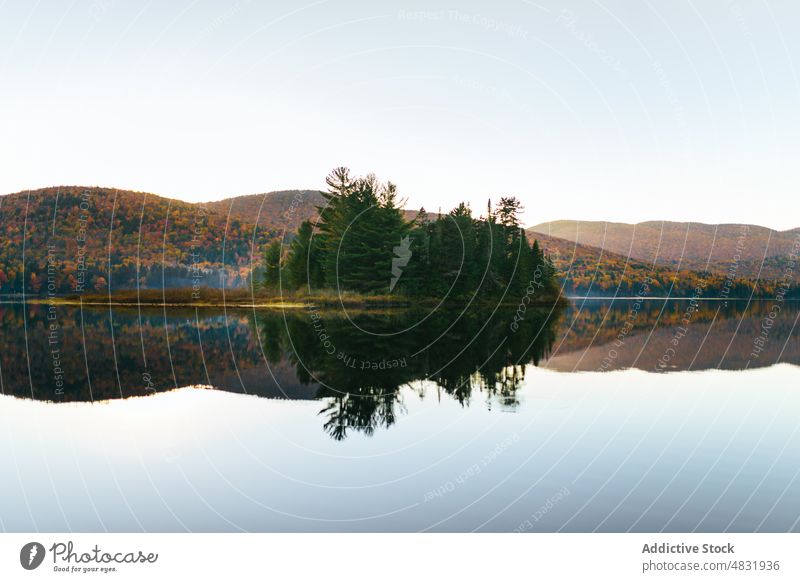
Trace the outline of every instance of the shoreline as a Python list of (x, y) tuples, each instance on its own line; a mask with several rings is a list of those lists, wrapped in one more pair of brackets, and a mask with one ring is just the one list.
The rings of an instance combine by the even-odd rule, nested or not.
[[(775, 297), (732, 298), (707, 297), (659, 296), (644, 297), (632, 296), (607, 297), (598, 296), (566, 296), (567, 299), (572, 300), (622, 301), (685, 301), (712, 302), (724, 302), (735, 301), (739, 302), (766, 301), (776, 301)], [(780, 301), (800, 301), (800, 298), (785, 298)]]
[[(393, 301), (347, 298), (341, 300), (310, 297), (308, 299), (292, 298), (273, 300), (265, 299), (244, 301), (240, 298), (230, 300), (166, 301), (143, 300), (135, 301), (111, 297), (106, 299), (93, 297), (86, 300), (70, 297), (44, 298), (38, 297), (26, 299), (0, 299), (0, 305), (53, 305), (79, 307), (112, 307), (135, 308), (141, 307), (162, 308), (215, 308), (300, 310), (315, 306), (322, 309), (345, 308), (368, 310), (401, 309), (412, 309), (416, 307), (434, 307), (438, 305), (447, 308), (462, 308), (466, 306), (467, 301), (455, 301), (442, 303), (439, 299), (425, 299), (421, 300), (407, 299)], [(544, 301), (532, 302), (528, 304), (538, 307), (567, 306), (569, 298), (562, 296)], [(471, 307), (496, 308), (499, 304), (492, 302), (472, 302)], [(512, 303), (503, 302), (498, 307), (513, 308), (518, 307), (518, 302)]]
[[(125, 308), (146, 307), (175, 308), (226, 308), (249, 309), (303, 309), (314, 305), (320, 308), (389, 309), (410, 309), (417, 306), (426, 307), (438, 305), (442, 302), (437, 299), (406, 299), (390, 301), (365, 298), (346, 298), (339, 300), (328, 297), (291, 298), (272, 300), (268, 299), (243, 301), (240, 297), (227, 300), (204, 300), (172, 301), (143, 300), (139, 301), (116, 298), (100, 298), (93, 296), (83, 301), (79, 298), (69, 297), (46, 298), (40, 297), (12, 298), (0, 298), (0, 305), (48, 305), (100, 307), (121, 307)], [(574, 301), (628, 301), (643, 300), (639, 297), (626, 297), (572, 296), (562, 296), (541, 301), (531, 301), (527, 305), (539, 307), (565, 306)], [(645, 301), (689, 301), (693, 300), (701, 302), (744, 302), (775, 301), (774, 297), (734, 298), (702, 298), (661, 296), (644, 298)], [(460, 308), (466, 305), (467, 301), (456, 300), (443, 303), (441, 307)], [(497, 302), (472, 302), (473, 307), (498, 307)], [(502, 302), (499, 307), (511, 308), (517, 307), (518, 303)], [(787, 298), (783, 301), (800, 301), (800, 299)]]

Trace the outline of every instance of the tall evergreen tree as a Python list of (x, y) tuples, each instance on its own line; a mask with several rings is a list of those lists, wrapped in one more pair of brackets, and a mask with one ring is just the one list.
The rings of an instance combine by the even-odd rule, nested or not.
[(268, 244), (264, 256), (264, 275), (263, 284), (266, 289), (273, 290), (279, 286), (281, 274), (281, 266), (282, 246), (280, 240), (274, 240)]
[(353, 205), (355, 181), (350, 175), (349, 169), (345, 167), (337, 167), (325, 178), (329, 191), (322, 193), (326, 203), (318, 207), (319, 217), (317, 224), (318, 233), (314, 233), (322, 252), (322, 268), (324, 280), (326, 287), (335, 288), (338, 283), (336, 279), (337, 265), (343, 235), (354, 215)]
[(430, 236), (428, 215), (423, 206), (418, 212), (416, 217), (409, 225), (409, 238), (408, 249), (410, 253), (409, 259), (396, 283), (395, 290), (411, 296), (434, 296), (429, 287), (430, 279)]
[(518, 297), (524, 287), (520, 270), (520, 259), (526, 249), (523, 244), (524, 234), (520, 228), (519, 215), (522, 209), (520, 201), (514, 197), (501, 197), (497, 212), (497, 220), (503, 248), (502, 254), (499, 260), (502, 281), (507, 291), (511, 297)]
[(289, 288), (296, 289), (301, 287), (318, 288), (324, 284), (319, 246), (319, 242), (313, 238), (313, 225), (307, 220), (301, 223), (296, 236), (292, 242), (289, 253), (283, 268), (286, 275), (286, 283)]
[(402, 243), (410, 228), (398, 206), (396, 187), (392, 183), (382, 185), (373, 174), (353, 180), (346, 168), (337, 168), (326, 179), (330, 190), (325, 194), (326, 204), (320, 208), (319, 228), (321, 235), (322, 262), (325, 284), (330, 287), (365, 292), (387, 292), (391, 285), (394, 248)]
[[(535, 240), (530, 244), (520, 224), (521, 203), (515, 197), (502, 197), (496, 210), (488, 201), (486, 216), (475, 220), (468, 205), (462, 203), (447, 215), (439, 215), (431, 222), (423, 208), (414, 221), (406, 222), (395, 185), (380, 183), (374, 175), (353, 178), (347, 168), (336, 168), (326, 179), (328, 186), (316, 231), (309, 221), (302, 224), (288, 254), (284, 268), (290, 286), (326, 287), (368, 293), (392, 292), (439, 299), (448, 294), (451, 298), (468, 299), (477, 294), (488, 299), (518, 300), (535, 276), (548, 293), (555, 291), (555, 269)], [(265, 254), (265, 284), (275, 286), (280, 270), (280, 247), (270, 247)]]
[(496, 221), (490, 199), (487, 205), (487, 217), (478, 224), (477, 245), (477, 254), (480, 268), (483, 274), (479, 293), (484, 296), (494, 296), (503, 291), (505, 284), (503, 279), (504, 259), (506, 248), (502, 227)]
[(468, 297), (476, 293), (479, 281), (478, 265), (475, 260), (476, 247), (477, 243), (474, 221), (469, 206), (461, 202), (450, 214), (444, 222), (444, 248), (449, 250), (446, 254), (446, 270), (444, 274), (447, 278), (448, 286), (453, 285), (453, 297)]

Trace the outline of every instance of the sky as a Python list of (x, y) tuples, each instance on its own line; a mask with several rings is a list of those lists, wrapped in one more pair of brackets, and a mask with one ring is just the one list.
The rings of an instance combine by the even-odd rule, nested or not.
[(0, 7), (0, 194), (56, 185), (108, 186), (197, 201), (292, 188), (324, 188), (324, 176), (341, 164), (358, 174), (370, 172), (395, 183), (410, 207), (446, 211), (465, 199), (479, 215), (490, 198), (514, 195), (523, 201), (526, 225), (560, 219), (618, 221), (673, 220), (712, 223), (753, 223), (780, 229), (800, 227), (800, 35), (800, 2), (724, 0), (493, 1), (246, 1), (5, 0)]

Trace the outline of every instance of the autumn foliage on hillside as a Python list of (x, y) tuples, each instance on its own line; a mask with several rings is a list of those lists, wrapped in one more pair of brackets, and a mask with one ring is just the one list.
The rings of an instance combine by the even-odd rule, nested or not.
[(778, 296), (781, 292), (787, 297), (800, 297), (800, 290), (794, 282), (787, 289), (782, 288), (783, 279), (754, 279), (742, 277), (731, 271), (706, 271), (683, 269), (648, 263), (594, 247), (575, 243), (559, 238), (529, 232), (528, 237), (535, 236), (553, 263), (560, 277), (564, 293), (572, 296), (625, 297), (639, 296), (648, 297), (691, 297), (696, 295), (700, 298), (765, 298)]
[[(778, 231), (755, 225), (741, 224), (725, 224), (717, 225), (683, 222), (656, 221), (631, 224), (596, 221), (561, 220), (539, 224), (527, 230), (533, 236), (545, 235), (590, 247), (601, 248), (611, 254), (627, 256), (644, 263), (674, 270), (705, 271), (725, 275), (733, 269), (739, 278), (777, 280), (784, 277), (800, 241), (800, 230)], [(800, 282), (800, 269), (794, 269), (793, 279)]]
[(0, 293), (7, 293), (56, 294), (91, 292), (137, 287), (152, 288), (187, 286), (219, 287), (223, 281), (232, 286), (242, 285), (248, 277), (253, 253), (260, 261), (260, 250), (270, 234), (237, 218), (230, 218), (201, 204), (191, 204), (144, 193), (102, 188), (59, 187), (19, 193), (0, 197)]
[[(266, 243), (280, 238), (285, 249), (305, 239), (294, 242), (299, 224), (319, 225), (319, 209), (325, 207), (325, 197), (316, 190), (297, 190), (238, 197), (204, 204), (192, 204), (145, 193), (104, 188), (54, 187), (0, 197), (0, 294), (62, 295), (80, 293), (98, 294), (133, 289), (249, 287), (252, 280), (260, 281)], [(651, 244), (622, 253), (547, 235), (527, 229), (529, 243), (535, 240), (556, 269), (563, 291), (568, 295), (619, 296), (636, 295), (686, 297), (694, 295), (701, 284), (703, 297), (799, 297), (800, 267), (792, 266), (791, 255), (800, 238), (794, 231), (772, 236), (769, 246), (781, 251), (753, 264), (750, 257), (764, 251), (760, 227), (727, 227), (709, 235), (708, 228), (693, 227), (684, 260), (674, 261), (675, 239), (664, 234), (660, 260), (654, 262), (636, 257), (650, 252)], [(410, 284), (417, 280), (417, 290), (436, 295), (442, 290), (428, 289), (436, 280), (430, 273), (449, 269), (447, 261), (465, 262), (462, 290), (475, 288), (474, 271), (483, 256), (469, 240), (461, 259), (461, 239), (449, 231), (457, 223), (478, 235), (486, 230), (482, 222), (470, 217), (466, 207), (452, 215), (419, 217), (416, 212), (401, 211), (405, 223), (412, 221), (413, 257), (403, 275), (399, 290), (413, 294)], [(716, 237), (714, 260), (699, 261), (698, 254), (710, 236)], [(394, 237), (382, 236), (382, 242), (391, 241), (383, 271), (389, 272)], [(580, 236), (599, 236), (595, 231), (583, 229)], [(616, 244), (626, 244), (623, 234), (616, 234)], [(636, 240), (649, 231), (639, 227)], [(446, 250), (439, 259), (434, 256), (439, 248)], [(677, 228), (668, 224), (668, 235)], [(388, 286), (388, 274), (380, 280)]]

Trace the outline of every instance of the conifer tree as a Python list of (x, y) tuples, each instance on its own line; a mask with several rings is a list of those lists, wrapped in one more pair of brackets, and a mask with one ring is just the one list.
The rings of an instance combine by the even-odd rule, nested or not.
[(274, 240), (268, 244), (264, 256), (264, 275), (263, 284), (266, 289), (273, 290), (279, 287), (281, 272), (281, 262), (282, 248), (280, 240)]
[[(328, 187), (316, 229), (308, 220), (302, 224), (291, 246), (284, 267), (288, 283), (295, 288), (306, 285), (312, 289), (323, 287), (367, 293), (394, 293), (431, 298), (471, 299), (475, 294), (489, 300), (517, 301), (536, 276), (542, 296), (556, 291), (554, 267), (535, 239), (531, 245), (520, 225), (521, 202), (513, 197), (503, 197), (495, 210), (488, 201), (486, 217), (474, 218), (468, 205), (461, 203), (447, 215), (440, 214), (432, 222), (422, 208), (414, 221), (406, 222), (402, 209), (405, 202), (398, 200), (397, 189), (392, 183), (383, 184), (373, 175), (353, 178), (347, 168), (336, 168), (326, 179)], [(265, 284), (275, 286), (280, 274), (280, 245), (271, 245), (265, 254)]]
[(283, 268), (286, 275), (286, 284), (288, 288), (295, 289), (302, 287), (319, 288), (324, 284), (318, 241), (313, 238), (313, 226), (309, 220), (302, 222), (294, 239), (291, 244), (289, 253)]

